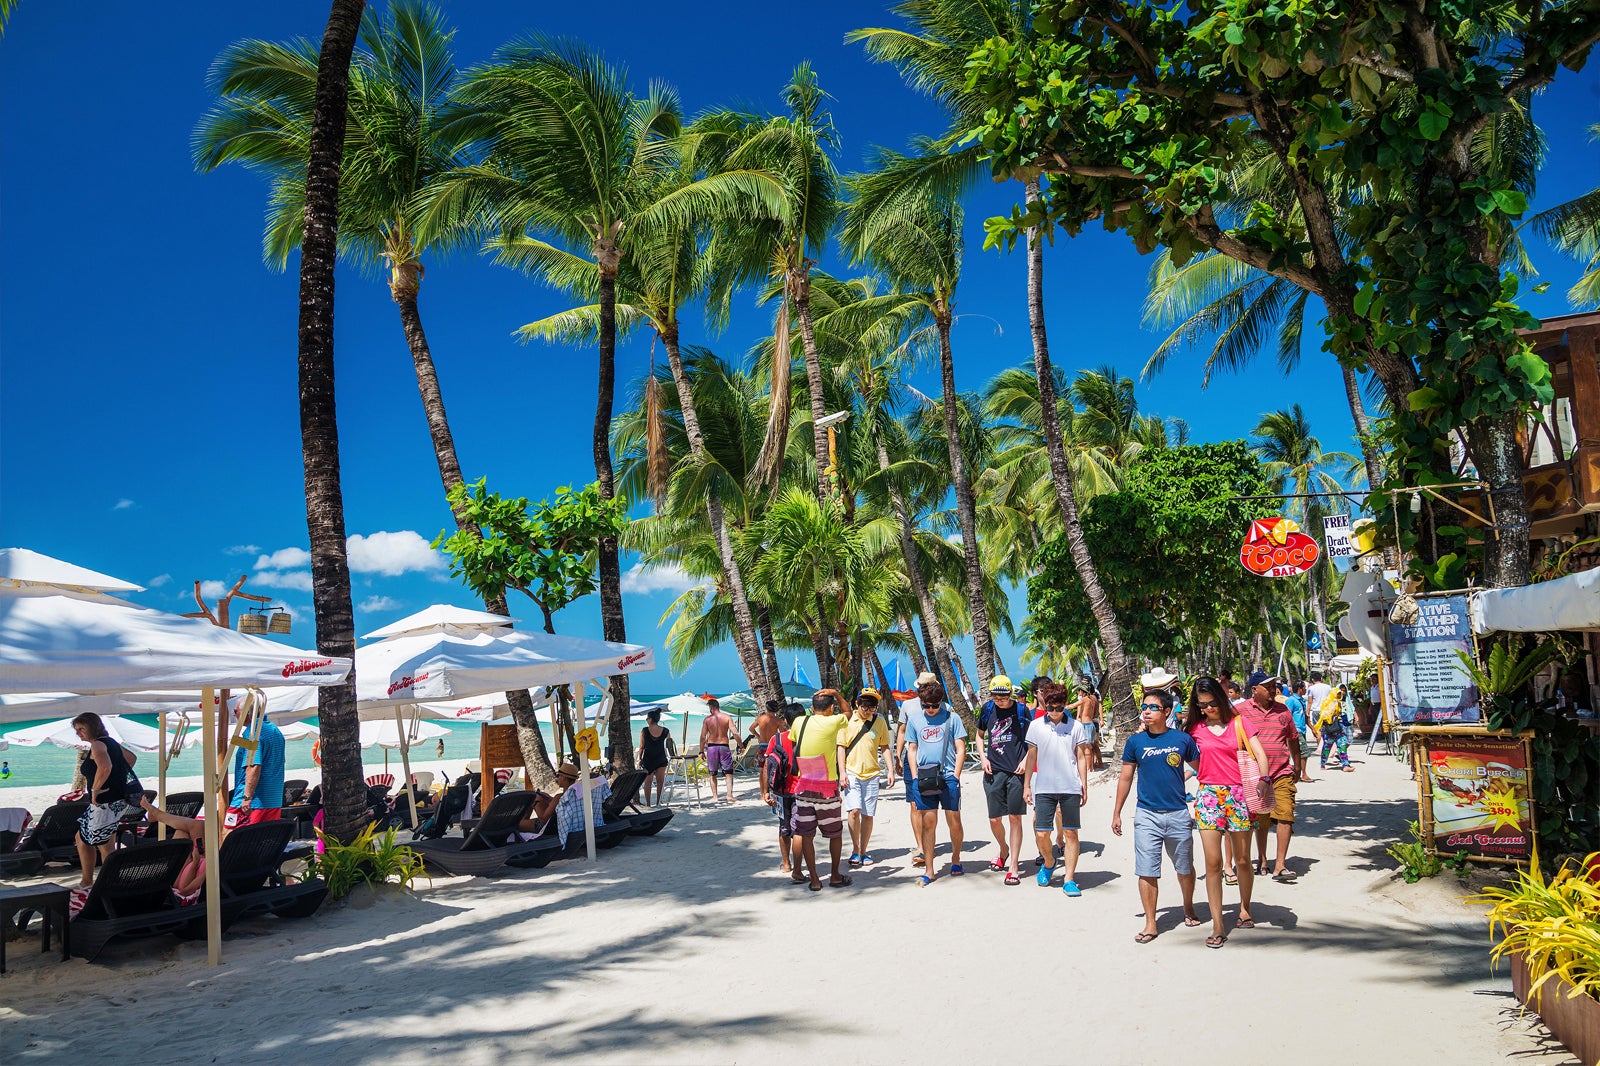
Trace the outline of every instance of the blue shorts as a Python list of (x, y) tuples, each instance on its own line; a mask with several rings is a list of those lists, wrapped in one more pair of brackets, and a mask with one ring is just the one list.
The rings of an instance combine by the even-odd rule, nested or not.
[(959, 779), (954, 774), (944, 774), (942, 781), (942, 786), (938, 794), (925, 797), (916, 786), (914, 773), (908, 779), (908, 798), (917, 811), (930, 811), (942, 808), (947, 811), (959, 812), (961, 791)]
[(1035, 792), (1033, 797), (1035, 809), (1035, 819), (1034, 828), (1037, 833), (1048, 833), (1053, 831), (1056, 814), (1059, 810), (1061, 817), (1061, 827), (1062, 831), (1077, 831), (1080, 827), (1080, 814), (1081, 794), (1072, 793), (1064, 794), (1043, 794)]
[(1158, 878), (1161, 873), (1163, 848), (1170, 858), (1177, 874), (1194, 876), (1193, 817), (1187, 808), (1163, 812), (1137, 808), (1134, 817), (1134, 829), (1135, 873), (1138, 878)]

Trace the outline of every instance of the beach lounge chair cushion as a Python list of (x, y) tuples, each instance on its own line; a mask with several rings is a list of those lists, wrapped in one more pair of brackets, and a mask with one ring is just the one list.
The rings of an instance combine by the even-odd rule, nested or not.
[(103, 865), (80, 913), (71, 922), (71, 952), (92, 962), (107, 942), (118, 936), (137, 937), (153, 936), (177, 931), (194, 919), (190, 909), (178, 907), (172, 888), (190, 854), (191, 844), (186, 840), (166, 840), (113, 852)]

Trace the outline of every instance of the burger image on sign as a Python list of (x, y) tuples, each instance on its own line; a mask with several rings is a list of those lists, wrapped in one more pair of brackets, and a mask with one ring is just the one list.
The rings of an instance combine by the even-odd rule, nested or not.
[(1288, 518), (1278, 516), (1252, 521), (1240, 551), (1240, 561), (1246, 570), (1256, 575), (1266, 577), (1296, 576), (1307, 572), (1314, 566), (1320, 554), (1320, 548), (1314, 539), (1301, 531), (1298, 525)]

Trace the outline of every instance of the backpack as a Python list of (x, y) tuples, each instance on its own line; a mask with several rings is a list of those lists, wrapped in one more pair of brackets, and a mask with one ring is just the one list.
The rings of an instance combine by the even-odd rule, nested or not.
[(809, 715), (801, 724), (798, 737), (786, 748), (783, 741), (787, 738), (787, 730), (774, 736), (771, 749), (767, 756), (769, 770), (768, 777), (769, 791), (781, 793), (787, 786), (791, 777), (798, 773), (798, 763), (796, 751), (803, 742), (804, 734), (809, 721)]

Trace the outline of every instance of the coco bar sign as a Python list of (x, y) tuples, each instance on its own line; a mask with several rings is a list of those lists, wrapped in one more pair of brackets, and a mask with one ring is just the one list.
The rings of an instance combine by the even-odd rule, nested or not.
[(1282, 516), (1252, 521), (1240, 551), (1240, 564), (1252, 574), (1264, 577), (1298, 576), (1312, 569), (1320, 555), (1320, 548), (1315, 540), (1301, 531), (1295, 522)]

